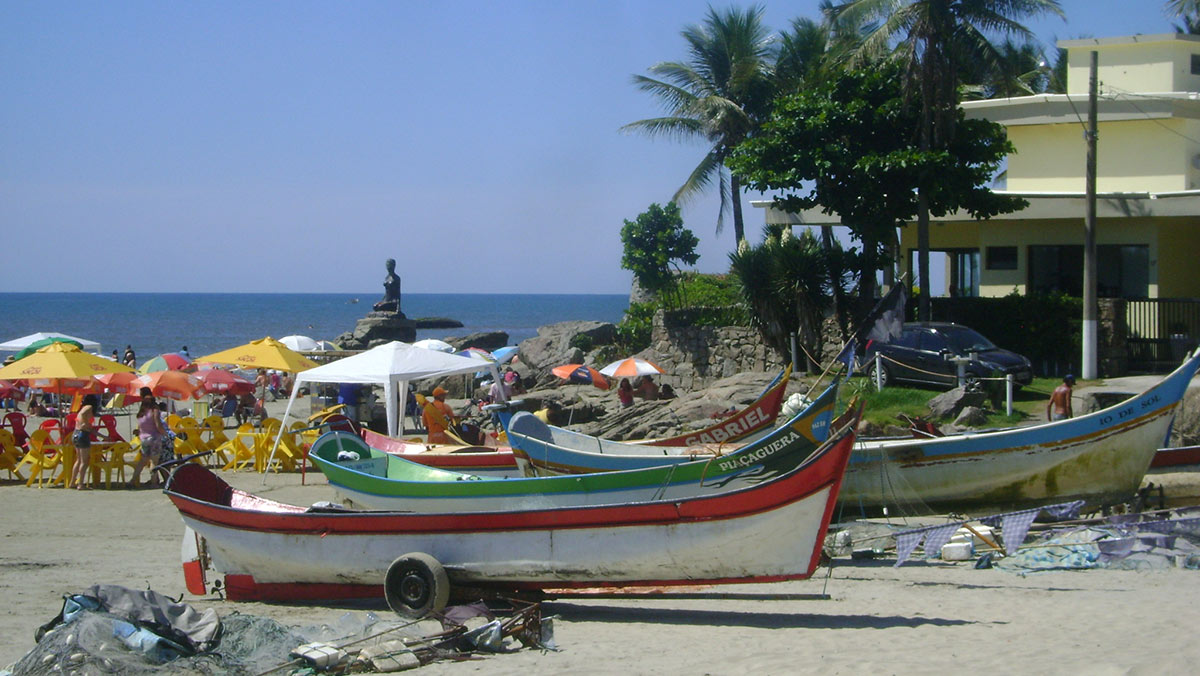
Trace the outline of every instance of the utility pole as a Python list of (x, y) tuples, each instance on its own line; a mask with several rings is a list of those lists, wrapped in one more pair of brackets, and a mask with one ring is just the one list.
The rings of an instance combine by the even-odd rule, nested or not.
[(1097, 378), (1097, 312), (1096, 219), (1096, 192), (1098, 117), (1097, 109), (1098, 87), (1098, 52), (1092, 51), (1090, 55), (1089, 102), (1088, 106), (1086, 172), (1086, 204), (1083, 285), (1083, 307), (1081, 377), (1085, 379)]

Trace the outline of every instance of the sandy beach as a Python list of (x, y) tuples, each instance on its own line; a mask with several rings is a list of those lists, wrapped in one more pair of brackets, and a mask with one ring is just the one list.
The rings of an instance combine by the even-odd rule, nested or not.
[[(1144, 572), (1101, 570), (1044, 573), (1022, 577), (998, 570), (975, 570), (971, 563), (915, 562), (894, 569), (892, 559), (862, 561), (840, 558), (807, 581), (709, 588), (715, 592), (740, 594), (829, 595), (829, 600), (704, 599), (560, 600), (544, 603), (544, 615), (555, 615), (558, 652), (523, 651), (464, 663), (440, 663), (423, 667), (421, 673), (529, 673), (533, 670), (595, 674), (872, 673), (960, 673), (983, 670), (989, 673), (1192, 673), (1200, 652), (1193, 639), (1194, 599), (1200, 597), (1200, 572), (1181, 569)], [(186, 595), (180, 565), (182, 521), (159, 489), (85, 491), (28, 488), (11, 480), (0, 482), (0, 509), (4, 522), (0, 544), (0, 587), (6, 606), (0, 620), (0, 668), (15, 661), (34, 646), (33, 632), (60, 610), (62, 597), (101, 582), (154, 590), (225, 615), (234, 612), (263, 615), (296, 627), (332, 622), (347, 612), (390, 614), (384, 604), (336, 606), (247, 603)], [(228, 473), (222, 476), (236, 487), (304, 506), (333, 496), (322, 475), (277, 474)]]
[[(974, 570), (970, 564), (912, 562), (898, 569), (889, 562), (836, 559), (832, 570), (822, 567), (812, 580), (788, 583), (713, 588), (725, 592), (831, 595), (829, 600), (572, 600), (545, 603), (544, 613), (559, 616), (555, 629), (560, 652), (523, 651), (475, 662), (429, 665), (421, 673), (528, 673), (532, 670), (597, 674), (662, 673), (958, 673), (981, 670), (991, 673), (1191, 673), (1200, 651), (1192, 639), (1195, 600), (1200, 594), (1200, 574), (1190, 570), (1054, 572), (1022, 577), (995, 570)], [(58, 612), (62, 596), (98, 583), (112, 583), (176, 596), (185, 592), (178, 558), (182, 521), (161, 491), (32, 489), (7, 481), (0, 488), (5, 525), (0, 555), (0, 587), (6, 607), (0, 618), (0, 666), (13, 662), (34, 646), (33, 631)], [(334, 620), (347, 611), (344, 607), (271, 605), (184, 596), (199, 608), (264, 615), (285, 623), (305, 626)], [(297, 474), (269, 475), (225, 474), (239, 487), (302, 505), (330, 497), (330, 489), (317, 474), (303, 487)]]

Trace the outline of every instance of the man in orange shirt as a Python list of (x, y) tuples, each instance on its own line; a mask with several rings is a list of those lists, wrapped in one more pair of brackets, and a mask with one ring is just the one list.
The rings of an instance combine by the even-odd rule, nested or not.
[(439, 386), (432, 391), (433, 399), (426, 402), (422, 415), (422, 420), (428, 432), (428, 440), (430, 444), (443, 444), (450, 443), (450, 439), (446, 432), (447, 428), (456, 426), (456, 417), (451, 406), (444, 401), (448, 391)]

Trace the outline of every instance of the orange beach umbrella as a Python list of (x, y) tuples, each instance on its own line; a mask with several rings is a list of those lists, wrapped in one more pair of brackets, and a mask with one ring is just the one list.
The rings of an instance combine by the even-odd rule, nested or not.
[(600, 389), (606, 390), (610, 387), (607, 379), (597, 370), (589, 366), (574, 363), (554, 367), (550, 371), (558, 377), (573, 383), (591, 384)]
[(164, 370), (145, 374), (134, 380), (129, 384), (133, 391), (138, 391), (143, 387), (148, 387), (154, 395), (176, 400), (180, 400), (201, 397), (204, 392), (202, 383), (195, 375), (179, 371)]

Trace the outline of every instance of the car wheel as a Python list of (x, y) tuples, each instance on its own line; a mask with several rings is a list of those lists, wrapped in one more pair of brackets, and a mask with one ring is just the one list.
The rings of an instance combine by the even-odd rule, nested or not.
[[(879, 367), (879, 376), (878, 381), (880, 388), (889, 386), (892, 382), (892, 377), (888, 366), (881, 363)], [(867, 369), (867, 374), (873, 384), (876, 382), (875, 365), (874, 363)]]
[(403, 616), (414, 618), (421, 618), (432, 613), (440, 613), (448, 602), (450, 587), (448, 576), (443, 567), (434, 557), (424, 553), (414, 552), (396, 559), (388, 568), (384, 581), (385, 600), (392, 610)]

